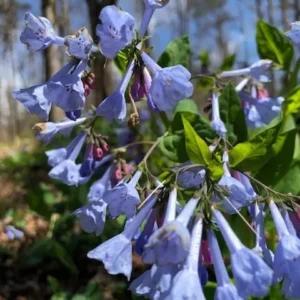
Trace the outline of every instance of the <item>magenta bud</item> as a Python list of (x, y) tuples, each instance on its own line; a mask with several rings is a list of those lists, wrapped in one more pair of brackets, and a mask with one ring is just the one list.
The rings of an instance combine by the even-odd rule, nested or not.
[(107, 145), (106, 143), (102, 145), (103, 152), (105, 153), (109, 151), (109, 148), (108, 143)]
[(124, 169), (123, 167), (123, 171), (126, 173), (124, 174), (128, 174), (132, 172), (133, 170), (133, 166), (129, 164), (125, 164)]
[(121, 169), (116, 169), (114, 173), (116, 181), (117, 180), (118, 181), (122, 179), (122, 174)]
[(99, 147), (94, 147), (93, 150), (93, 156), (94, 160), (101, 160), (103, 156), (103, 154), (104, 154), (102, 149)]

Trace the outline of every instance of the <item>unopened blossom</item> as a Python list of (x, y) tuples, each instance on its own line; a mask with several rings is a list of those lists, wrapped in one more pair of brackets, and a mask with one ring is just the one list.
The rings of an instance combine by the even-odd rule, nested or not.
[(9, 225), (5, 225), (7, 226), (4, 226), (5, 231), (7, 235), (8, 240), (12, 241), (16, 239), (22, 239), (24, 235), (25, 234), (21, 231), (17, 229), (13, 226)]
[(145, 263), (155, 264), (159, 265), (176, 264), (183, 263), (188, 255), (190, 244), (190, 234), (187, 228), (188, 223), (193, 214), (194, 210), (198, 204), (199, 198), (191, 198), (180, 213), (175, 220), (177, 196), (177, 191), (175, 187), (171, 192), (169, 197), (163, 226), (153, 233), (148, 242), (145, 246), (142, 258)]
[(283, 207), (281, 211), (281, 214), (284, 220), (288, 230), (291, 235), (297, 236), (297, 233), (295, 228), (291, 220), (288, 210), (284, 207)]
[(117, 55), (118, 51), (123, 49), (130, 44), (134, 37), (134, 29), (135, 21), (133, 17), (128, 13), (119, 9), (119, 8), (114, 5), (108, 5), (102, 9), (99, 18), (101, 23), (96, 27), (96, 33), (100, 39), (100, 46), (102, 54), (108, 58), (112, 59)]
[(110, 178), (112, 170), (112, 166), (111, 166), (109, 167), (108, 167), (102, 177), (98, 180), (94, 182), (91, 186), (89, 190), (88, 197), (89, 201), (101, 200), (105, 192), (111, 189), (111, 185)]
[(93, 172), (95, 168), (95, 161), (93, 155), (93, 149), (94, 145), (90, 143), (89, 142), (86, 146), (85, 152), (84, 159), (80, 167), (79, 172), (81, 177), (85, 177), (90, 176)]
[(64, 46), (64, 38), (57, 36), (55, 33), (53, 26), (49, 20), (43, 17), (36, 17), (28, 11), (25, 15), (25, 28), (21, 34), (20, 39), (22, 43), (26, 44), (31, 51), (35, 51), (44, 50), (52, 44), (56, 44), (60, 46)]
[(226, 269), (221, 251), (219, 247), (217, 239), (212, 229), (207, 232), (207, 237), (209, 245), (216, 278), (217, 280), (217, 286), (216, 291), (214, 296), (214, 300), (242, 300), (237, 291), (236, 287), (232, 284)]
[(89, 34), (87, 28), (83, 27), (74, 35), (66, 36), (65, 41), (66, 47), (67, 45), (67, 49), (66, 53), (70, 56), (74, 56), (78, 59), (84, 60), (88, 59), (90, 54), (91, 54), (93, 47), (93, 41)]
[(231, 77), (242, 76), (246, 75), (250, 76), (259, 81), (264, 82), (270, 81), (270, 70), (272, 66), (272, 61), (270, 60), (264, 59), (258, 61), (254, 63), (249, 67), (247, 68), (229, 71), (224, 71), (218, 75), (220, 78)]
[(203, 225), (203, 221), (204, 220), (200, 219), (196, 221), (192, 231), (190, 247), (188, 255), (181, 269), (175, 276), (172, 282), (169, 294), (163, 299), (170, 300), (183, 300), (187, 299), (202, 300), (206, 299), (203, 293), (198, 271), (199, 259), (199, 255), (201, 244), (202, 233)]
[[(281, 291), (287, 290), (286, 293), (288, 294), (290, 289), (291, 293), (295, 294), (296, 289), (300, 291), (297, 287), (300, 283), (300, 240), (289, 232), (284, 220), (280, 213), (278, 208), (275, 203), (271, 200), (269, 204), (270, 209), (276, 229), (278, 235), (279, 241), (275, 252), (273, 268), (274, 270), (274, 281), (279, 280), (282, 278), (288, 282), (289, 282), (289, 285), (285, 284), (285, 288)], [(300, 293), (298, 293), (296, 298), (300, 298)]]
[(300, 44), (300, 22), (298, 21), (290, 24), (290, 29), (286, 34), (287, 37), (297, 46), (299, 46)]
[(234, 276), (236, 286), (239, 294), (243, 299), (251, 296), (262, 297), (266, 296), (273, 279), (273, 270), (264, 262), (262, 258), (249, 249), (244, 246), (238, 238), (222, 214), (217, 210), (213, 208), (213, 215), (216, 222), (228, 247), (231, 254), (231, 262), (232, 272)]
[(172, 67), (162, 68), (148, 55), (142, 51), (141, 56), (146, 66), (149, 68), (153, 75), (152, 82), (150, 90), (148, 94), (148, 101), (152, 103), (154, 107), (161, 111), (172, 111), (175, 107), (179, 101), (190, 97), (193, 93), (193, 85), (190, 81), (191, 75), (189, 71), (181, 65), (174, 66)]
[(74, 215), (79, 218), (80, 223), (81, 227), (85, 232), (90, 233), (94, 232), (97, 236), (101, 234), (104, 228), (105, 223), (106, 215), (107, 204), (106, 204), (102, 199), (93, 201), (86, 205), (74, 211), (73, 214)]
[(227, 130), (224, 123), (221, 119), (220, 117), (219, 102), (219, 98), (218, 94), (214, 93), (213, 92), (212, 99), (212, 116), (211, 125), (217, 133), (219, 136), (224, 137), (226, 136)]
[(241, 100), (244, 105), (244, 111), (248, 127), (257, 128), (268, 125), (274, 118), (280, 115), (282, 103), (283, 103), (284, 99), (283, 97), (273, 98), (263, 98), (259, 99), (255, 98), (248, 94), (244, 92), (240, 92), (239, 95)]
[(132, 267), (132, 245), (131, 241), (139, 228), (141, 224), (147, 216), (151, 210), (157, 199), (157, 195), (152, 195), (147, 201), (146, 203), (130, 224), (125, 228), (123, 232), (112, 238), (106, 241), (88, 253), (88, 258), (96, 259), (103, 262), (105, 268), (109, 274), (123, 274), (129, 279), (131, 275)]
[(86, 133), (81, 132), (80, 134), (79, 132), (80, 138), (79, 140), (71, 152), (67, 157), (67, 158), (60, 163), (53, 167), (49, 173), (49, 176), (54, 179), (57, 179), (68, 185), (78, 185), (78, 181), (80, 177), (79, 168), (79, 166), (75, 162), (82, 148), (86, 138)]
[(141, 170), (137, 170), (133, 177), (128, 183), (124, 182), (120, 183), (112, 189), (108, 191), (104, 194), (103, 199), (108, 205), (109, 212), (111, 217), (115, 218), (122, 214), (126, 214), (127, 218), (132, 218), (135, 214), (136, 208), (140, 203), (140, 198), (138, 193), (136, 189), (136, 186), (142, 174)]

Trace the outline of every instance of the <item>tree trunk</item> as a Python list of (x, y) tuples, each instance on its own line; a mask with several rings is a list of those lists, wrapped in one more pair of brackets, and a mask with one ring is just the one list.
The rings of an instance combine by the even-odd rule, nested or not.
[[(47, 80), (59, 70), (60, 66), (60, 61), (58, 53), (58, 46), (52, 45), (45, 50), (44, 51), (45, 74), (46, 80)], [(51, 21), (54, 27), (57, 23), (57, 18), (56, 11), (55, 0), (42, 0), (42, 15)], [(64, 113), (61, 109), (53, 105), (50, 114), (50, 120), (56, 122), (60, 120), (64, 117)]]

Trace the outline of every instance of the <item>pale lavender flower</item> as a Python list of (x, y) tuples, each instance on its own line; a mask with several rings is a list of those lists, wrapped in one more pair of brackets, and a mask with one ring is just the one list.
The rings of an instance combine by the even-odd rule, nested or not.
[(93, 41), (89, 34), (87, 28), (83, 27), (74, 35), (66, 36), (65, 41), (66, 47), (67, 45), (67, 49), (66, 53), (70, 56), (74, 56), (78, 59), (84, 60), (88, 59), (93, 49)]
[(218, 242), (213, 230), (207, 231), (207, 237), (209, 245), (212, 260), (214, 267), (215, 274), (217, 281), (217, 286), (216, 291), (214, 296), (214, 300), (242, 300), (238, 293), (236, 288), (231, 282), (225, 266), (221, 251), (219, 247)]
[(163, 298), (169, 300), (182, 300), (189, 299), (200, 300), (205, 299), (202, 288), (198, 272), (199, 258), (199, 254), (201, 246), (201, 242), (203, 225), (203, 220), (199, 218), (196, 222), (193, 228), (191, 236), (191, 242), (189, 252), (185, 262), (184, 263), (181, 270), (178, 272), (172, 281), (171, 289), (167, 297)]
[(290, 29), (286, 34), (286, 35), (293, 43), (294, 44), (299, 47), (300, 45), (300, 22), (298, 21), (290, 24)]
[(181, 65), (174, 66), (172, 67), (162, 68), (148, 55), (142, 51), (141, 56), (145, 64), (150, 70), (152, 72), (153, 76), (151, 87), (148, 96), (149, 101), (160, 111), (172, 111), (180, 100), (190, 97), (193, 93), (193, 86), (190, 81), (191, 75), (189, 71)]
[(297, 236), (297, 233), (295, 228), (290, 218), (290, 217), (289, 213), (285, 207), (283, 207), (281, 211), (281, 214), (284, 220), (290, 234), (294, 236)]
[(86, 133), (81, 132), (80, 134), (81, 136), (79, 140), (76, 145), (66, 159), (54, 167), (53, 167), (49, 173), (49, 176), (54, 179), (57, 179), (68, 185), (78, 185), (78, 181), (80, 177), (79, 168), (79, 167), (75, 162), (82, 148), (86, 138)]
[(239, 294), (242, 298), (246, 298), (250, 296), (263, 297), (267, 295), (269, 287), (272, 283), (273, 275), (272, 269), (257, 255), (252, 251), (244, 246), (238, 238), (222, 214), (217, 210), (213, 208), (213, 214), (214, 218), (231, 253), (231, 264), (236, 286)]
[(224, 137), (226, 136), (227, 130), (224, 123), (221, 119), (220, 117), (219, 104), (219, 98), (218, 94), (214, 93), (213, 92), (212, 99), (212, 118), (211, 125), (217, 133), (219, 136)]
[(151, 210), (155, 203), (157, 199), (157, 195), (154, 195), (149, 198), (144, 206), (136, 216), (129, 226), (126, 227), (122, 233), (108, 240), (97, 247), (93, 250), (88, 253), (88, 258), (96, 259), (103, 262), (105, 268), (109, 274), (123, 274), (129, 279), (131, 275), (132, 267), (132, 245), (131, 241), (143, 221), (147, 216)]
[(121, 10), (114, 5), (110, 5), (103, 8), (100, 13), (99, 17), (101, 24), (97, 25), (96, 29), (96, 33), (100, 39), (100, 47), (103, 55), (110, 59), (114, 58), (118, 52), (118, 51), (123, 49), (130, 44), (134, 37), (134, 30), (135, 20), (131, 15), (126, 12)]
[(115, 218), (124, 213), (128, 219), (134, 216), (136, 211), (136, 207), (140, 204), (140, 198), (136, 188), (138, 181), (142, 174), (142, 173), (139, 169), (128, 183), (124, 182), (120, 183), (112, 189), (108, 191), (104, 194), (103, 199), (108, 205), (109, 212), (111, 217)]
[(199, 198), (191, 198), (175, 220), (177, 196), (177, 191), (175, 187), (171, 192), (169, 198), (163, 226), (153, 233), (148, 242), (145, 246), (142, 258), (145, 263), (162, 265), (183, 263), (187, 257), (190, 245), (190, 234), (187, 228), (188, 223), (193, 214), (194, 210), (198, 204)]
[(101, 234), (103, 231), (105, 223), (106, 216), (106, 212), (107, 204), (102, 200), (96, 200), (74, 211), (73, 214), (74, 215), (79, 218), (80, 223), (81, 227), (85, 232), (90, 233), (94, 232), (97, 236)]
[(21, 34), (20, 39), (22, 43), (26, 44), (31, 51), (35, 51), (44, 50), (52, 44), (56, 44), (60, 46), (64, 46), (64, 38), (60, 37), (55, 34), (54, 29), (50, 21), (43, 17), (36, 17), (29, 12), (25, 13), (25, 22), (26, 26)]
[(94, 182), (90, 188), (88, 195), (88, 197), (89, 201), (101, 200), (105, 192), (111, 189), (111, 184), (110, 179), (112, 168), (112, 166), (111, 166), (109, 167), (108, 167), (102, 177), (98, 180)]
[(4, 226), (5, 231), (7, 235), (8, 240), (12, 241), (16, 239), (22, 239), (24, 235), (25, 234), (21, 231), (17, 229), (13, 226), (9, 225), (5, 225), (7, 226)]
[[(269, 204), (270, 209), (279, 239), (278, 245), (275, 252), (274, 262), (273, 266), (274, 272), (274, 280), (276, 281), (282, 279), (287, 280), (284, 288), (282, 292), (289, 286), (290, 290), (294, 290), (293, 294), (296, 288), (300, 283), (300, 244), (300, 240), (295, 236), (290, 234), (283, 218), (281, 215), (279, 210), (275, 203), (271, 200)], [(298, 299), (300, 297), (300, 293), (297, 296)], [(292, 285), (294, 288), (292, 289)]]

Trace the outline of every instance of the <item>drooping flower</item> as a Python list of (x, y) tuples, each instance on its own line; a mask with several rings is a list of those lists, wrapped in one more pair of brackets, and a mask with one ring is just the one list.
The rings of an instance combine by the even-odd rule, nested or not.
[(26, 44), (31, 51), (37, 51), (44, 50), (52, 44), (56, 44), (60, 46), (64, 46), (64, 38), (57, 36), (51, 23), (49, 20), (43, 17), (36, 17), (29, 12), (25, 13), (25, 22), (26, 26), (22, 33), (21, 32), (20, 41), (25, 44)]
[(65, 160), (53, 167), (49, 173), (49, 176), (54, 179), (57, 179), (68, 185), (78, 185), (78, 181), (80, 177), (79, 168), (79, 167), (75, 162), (82, 148), (86, 138), (86, 133), (82, 132), (79, 133), (80, 137), (80, 138), (75, 146), (68, 156), (67, 156)]
[(247, 68), (236, 70), (228, 71), (224, 71), (220, 74), (219, 75), (220, 78), (231, 77), (247, 75), (250, 76), (259, 81), (264, 82), (270, 81), (270, 69), (272, 66), (272, 61), (270, 60), (264, 59), (256, 62), (249, 67)]
[(70, 129), (71, 130), (77, 125), (84, 123), (87, 119), (88, 118), (81, 118), (75, 121), (71, 121), (69, 120), (56, 123), (51, 122), (41, 123), (37, 123), (33, 128), (36, 138), (47, 144), (59, 133), (60, 133), (64, 134), (65, 132), (69, 133)]
[(286, 34), (287, 37), (297, 46), (299, 46), (300, 44), (300, 22), (298, 21), (290, 24), (290, 29)]
[(104, 228), (105, 223), (106, 215), (107, 204), (106, 204), (102, 199), (93, 201), (86, 205), (74, 211), (73, 214), (74, 215), (79, 218), (80, 223), (81, 227), (85, 232), (90, 233), (94, 232), (97, 236), (101, 234)]
[(191, 198), (180, 213), (175, 220), (177, 196), (177, 191), (175, 187), (171, 192), (169, 198), (163, 226), (153, 233), (146, 245), (145, 245), (142, 258), (145, 263), (152, 264), (162, 265), (183, 263), (187, 257), (190, 245), (190, 234), (187, 228), (188, 223), (198, 203), (199, 198)]
[(202, 288), (198, 272), (199, 259), (199, 255), (201, 243), (203, 224), (203, 220), (199, 219), (195, 224), (192, 231), (191, 238), (191, 242), (190, 246), (189, 253), (183, 265), (181, 270), (177, 273), (172, 281), (171, 289), (167, 296), (163, 299), (170, 300), (182, 300), (186, 299), (203, 300), (205, 299)]
[(283, 206), (281, 213), (282, 216), (284, 220), (288, 230), (291, 235), (297, 236), (297, 233), (295, 228), (290, 218), (290, 216), (286, 208), (284, 207)]
[(221, 207), (227, 212), (225, 213), (234, 214), (243, 207), (247, 206), (254, 200), (255, 196), (253, 193), (249, 194), (245, 186), (238, 180), (232, 177), (227, 166), (226, 160), (223, 164), (224, 174), (218, 183), (218, 185), (225, 190), (221, 195), (215, 195), (212, 200), (214, 202), (221, 202)]
[(133, 221), (126, 227), (122, 233), (108, 240), (97, 247), (93, 250), (88, 253), (88, 258), (96, 259), (103, 262), (105, 267), (109, 274), (124, 274), (129, 281), (132, 269), (132, 245), (131, 241), (143, 221), (147, 216), (151, 210), (155, 203), (157, 199), (157, 195), (152, 195), (140, 211), (135, 217)]
[(86, 146), (85, 154), (84, 156), (84, 160), (81, 165), (79, 171), (81, 177), (85, 177), (90, 176), (93, 172), (95, 168), (95, 161), (93, 155), (93, 150), (94, 146), (92, 143), (88, 143)]
[(132, 218), (135, 214), (136, 208), (140, 203), (140, 198), (136, 188), (138, 181), (142, 174), (141, 170), (137, 170), (133, 177), (128, 183), (124, 182), (120, 183), (112, 189), (108, 191), (104, 194), (103, 199), (108, 205), (109, 212), (112, 218), (115, 218), (122, 214), (125, 214), (127, 218)]
[(242, 299), (238, 294), (236, 287), (231, 283), (229, 276), (227, 272), (218, 242), (213, 230), (209, 230), (207, 233), (207, 237), (210, 249), (211, 256), (214, 267), (215, 274), (217, 281), (217, 286), (216, 291), (214, 297), (215, 300), (240, 300)]
[(7, 235), (8, 240), (12, 241), (16, 239), (22, 239), (24, 235), (25, 234), (21, 231), (17, 229), (13, 226), (9, 225), (5, 225), (7, 226), (4, 226), (5, 231)]
[(264, 225), (263, 204), (259, 204), (255, 202), (253, 205), (254, 205), (254, 222), (256, 234), (256, 244), (253, 250), (255, 253), (262, 257), (267, 264), (271, 267), (273, 267), (273, 263), (274, 255), (271, 250), (268, 249), (267, 246), (264, 228)]
[(134, 64), (133, 61), (128, 67), (125, 73), (116, 90), (103, 101), (98, 107), (96, 112), (98, 116), (105, 116), (110, 123), (114, 119), (117, 123), (121, 123), (125, 120), (127, 111), (126, 108), (125, 93), (131, 77), (133, 72)]
[(112, 166), (109, 166), (101, 178), (93, 183), (89, 190), (88, 197), (89, 201), (101, 200), (105, 192), (111, 189), (111, 184), (110, 179), (112, 168)]
[(268, 125), (273, 119), (279, 115), (281, 111), (281, 107), (284, 100), (284, 97), (272, 98), (263, 98), (259, 99), (255, 98), (244, 92), (239, 92), (240, 98), (244, 105), (244, 111), (248, 127), (257, 128)]
[[(276, 281), (282, 278), (286, 281), (282, 290), (282, 292), (287, 294), (291, 293), (295, 294), (296, 291), (300, 292), (300, 289), (296, 287), (300, 285), (300, 272), (299, 274), (300, 267), (300, 240), (295, 236), (290, 234), (282, 216), (281, 215), (279, 210), (275, 203), (271, 199), (269, 206), (271, 212), (278, 236), (279, 240), (275, 253), (273, 266), (274, 272), (274, 280)], [(296, 298), (300, 298), (300, 293), (298, 293)]]
[(160, 111), (172, 111), (179, 101), (183, 99), (188, 98), (192, 95), (193, 91), (193, 86), (190, 81), (191, 75), (189, 71), (181, 65), (174, 66), (172, 67), (162, 68), (148, 55), (144, 52), (141, 52), (141, 56), (146, 66), (149, 68), (153, 75), (152, 82), (150, 90), (148, 94), (148, 100)]
[(224, 137), (226, 136), (227, 130), (224, 123), (221, 119), (220, 117), (219, 104), (219, 98), (218, 94), (214, 93), (213, 92), (212, 99), (212, 116), (211, 125), (217, 133), (219, 136)]
[(87, 28), (83, 27), (74, 35), (66, 36), (65, 41), (66, 47), (67, 45), (67, 49), (66, 53), (70, 56), (74, 56), (78, 59), (84, 60), (88, 59), (93, 49), (93, 41), (89, 34)]
[(263, 297), (267, 295), (270, 284), (271, 285), (273, 277), (273, 271), (259, 256), (249, 249), (244, 246), (238, 238), (226, 220), (220, 212), (213, 208), (212, 210), (214, 218), (231, 253), (231, 265), (237, 289), (239, 294), (242, 298), (246, 298), (250, 296)]
[(123, 49), (130, 44), (134, 37), (134, 30), (135, 20), (131, 15), (126, 12), (121, 10), (114, 5), (108, 5), (101, 10), (99, 17), (101, 24), (97, 25), (96, 29), (96, 33), (100, 39), (100, 47), (103, 55), (110, 59), (114, 58), (118, 52), (118, 51)]
[[(66, 112), (73, 112), (74, 116), (72, 117), (76, 119), (78, 113), (83, 109), (85, 102), (85, 92), (81, 78), (81, 77), (87, 66), (87, 61), (82, 60), (76, 65), (73, 64), (72, 68), (76, 68), (69, 74), (70, 70), (66, 73), (62, 72), (53, 76), (48, 82), (47, 87), (45, 90), (45, 96), (51, 104), (52, 103), (61, 108)], [(68, 117), (71, 115), (67, 115)]]

